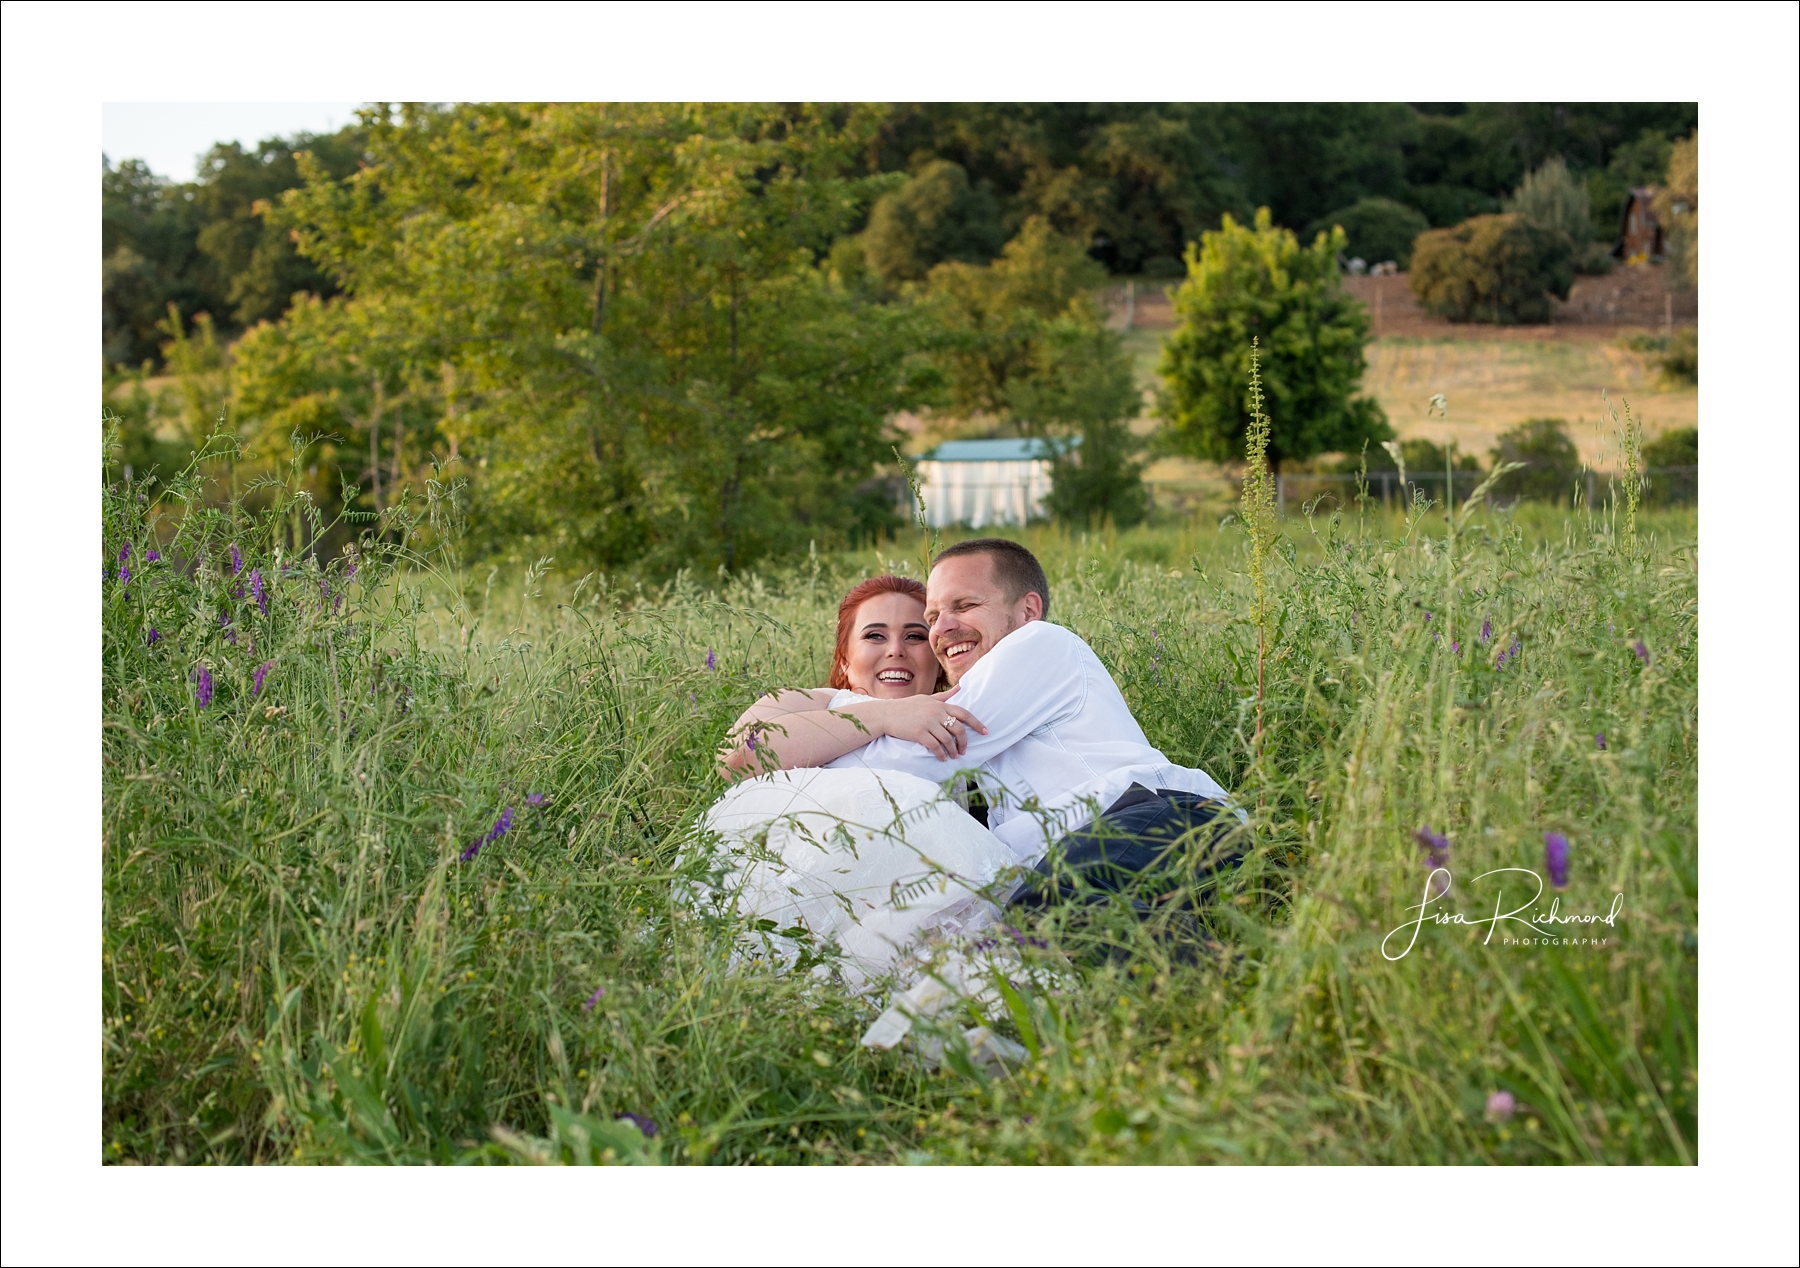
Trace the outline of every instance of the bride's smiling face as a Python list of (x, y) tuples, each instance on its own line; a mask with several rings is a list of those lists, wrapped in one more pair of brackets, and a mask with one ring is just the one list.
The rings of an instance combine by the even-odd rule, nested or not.
[(933, 692), (940, 667), (931, 648), (922, 601), (902, 593), (888, 593), (875, 596), (860, 605), (853, 622), (847, 652), (846, 675), (854, 692), (878, 698), (900, 698)]

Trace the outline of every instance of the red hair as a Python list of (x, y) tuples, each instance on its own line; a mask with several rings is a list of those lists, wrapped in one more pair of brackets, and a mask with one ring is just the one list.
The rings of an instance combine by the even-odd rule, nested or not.
[[(838, 613), (835, 651), (828, 686), (839, 690), (851, 688), (847, 673), (848, 653), (857, 611), (867, 600), (891, 593), (905, 594), (915, 598), (923, 605), (926, 598), (926, 587), (917, 580), (894, 575), (882, 575), (863, 581), (849, 591), (841, 602)], [(940, 664), (934, 690), (942, 690), (948, 685), (944, 669)]]

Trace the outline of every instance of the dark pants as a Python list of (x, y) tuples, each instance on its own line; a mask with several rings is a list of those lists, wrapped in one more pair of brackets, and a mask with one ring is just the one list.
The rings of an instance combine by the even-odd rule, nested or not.
[(1151, 790), (1136, 783), (1088, 826), (1056, 842), (1012, 901), (1021, 907), (1040, 908), (1067, 901), (1107, 902), (1113, 894), (1124, 894), (1142, 914), (1160, 905), (1196, 906), (1196, 896), (1221, 873), (1243, 860), (1242, 846), (1223, 842), (1237, 821), (1224, 803), (1179, 790)]

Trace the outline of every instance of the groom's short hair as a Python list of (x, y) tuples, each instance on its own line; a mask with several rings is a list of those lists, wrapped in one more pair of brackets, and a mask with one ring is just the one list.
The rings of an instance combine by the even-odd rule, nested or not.
[(1042, 616), (1047, 619), (1050, 608), (1049, 586), (1045, 572), (1035, 555), (1019, 543), (1004, 538), (977, 538), (956, 543), (938, 553), (933, 561), (933, 567), (949, 558), (970, 555), (984, 555), (989, 558), (996, 579), (1006, 593), (1008, 602), (1016, 602), (1027, 593), (1036, 593), (1042, 601)]

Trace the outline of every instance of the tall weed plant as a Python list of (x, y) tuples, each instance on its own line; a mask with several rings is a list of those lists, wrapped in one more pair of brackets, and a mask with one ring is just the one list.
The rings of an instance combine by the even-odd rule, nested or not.
[[(919, 569), (911, 548), (824, 556), (795, 571), (645, 587), (598, 575), (467, 573), (454, 557), (457, 490), (443, 479), (427, 501), (354, 525), (355, 550), (330, 560), (308, 553), (281, 488), (257, 490), (259, 513), (209, 487), (204, 463), (163, 488), (115, 480), (103, 489), (102, 1158), (117, 1163), (1684, 1162), (1696, 1161), (1696, 559), (1692, 512), (1639, 511), (1633, 557), (1607, 518), (1459, 505), (1455, 522), (1383, 516), (1273, 523), (1264, 581), (1280, 598), (1279, 655), (1262, 665), (1263, 749), (1255, 761), (1259, 639), (1243, 534), (1203, 526), (1085, 535), (1037, 527), (1022, 535), (1050, 570), (1058, 617), (1094, 645), (1157, 746), (1263, 805), (1250, 864), (1192, 923), (1140, 921), (1127, 909), (1065, 908), (1022, 930), (1026, 955), (1066, 966), (1057, 989), (1013, 991), (998, 1027), (1032, 1054), (1010, 1072), (861, 1048), (855, 1040), (884, 1000), (850, 995), (830, 979), (729, 966), (734, 922), (681, 902), (694, 824), (722, 788), (711, 754), (728, 723), (759, 690), (824, 680), (837, 599), (861, 575)], [(1614, 913), (1613, 925), (1555, 925), (1542, 945), (1478, 923), (1527, 876), (1547, 886), (1531, 912)], [(1429, 904), (1460, 924), (1407, 922)]]

